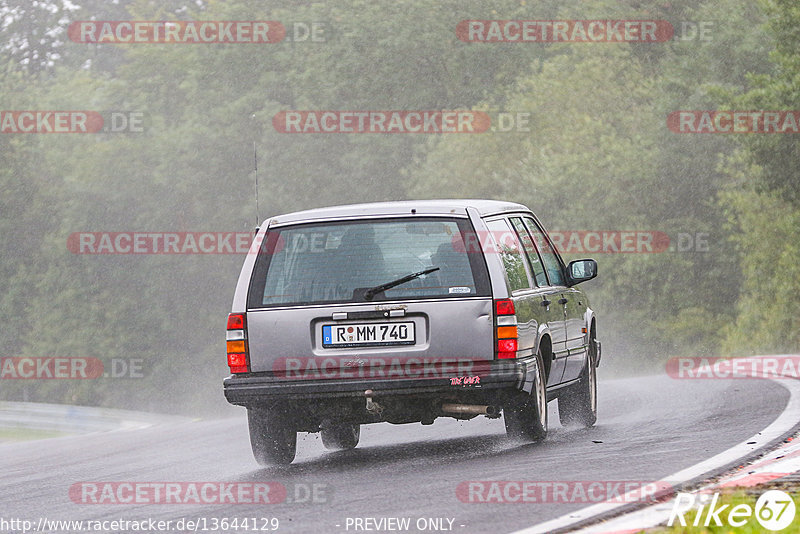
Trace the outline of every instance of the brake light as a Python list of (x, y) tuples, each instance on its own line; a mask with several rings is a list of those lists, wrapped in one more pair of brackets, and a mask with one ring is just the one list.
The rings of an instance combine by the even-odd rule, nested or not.
[(228, 354), (228, 363), (233, 373), (240, 372), (234, 369), (244, 368), (246, 371), (246, 366), (247, 364), (246, 359), (246, 355), (241, 353), (236, 353), (234, 354)]
[(495, 306), (497, 315), (515, 315), (515, 309), (513, 301), (509, 299), (500, 299), (495, 301)]
[(498, 351), (500, 355), (499, 358), (514, 358), (516, 354), (515, 354), (518, 348), (518, 339), (499, 339), (498, 342)]
[(518, 350), (518, 339), (517, 322), (514, 304), (511, 299), (499, 299), (495, 301), (495, 336), (497, 341), (496, 350), (496, 355), (498, 359), (511, 359), (516, 358), (516, 354)]
[(227, 328), (229, 330), (234, 330), (238, 329), (243, 330), (244, 328), (244, 314), (234, 314), (232, 313), (228, 315)]
[(244, 373), (249, 371), (248, 358), (245, 314), (232, 313), (228, 316), (226, 337), (227, 351), (227, 360), (231, 373)]

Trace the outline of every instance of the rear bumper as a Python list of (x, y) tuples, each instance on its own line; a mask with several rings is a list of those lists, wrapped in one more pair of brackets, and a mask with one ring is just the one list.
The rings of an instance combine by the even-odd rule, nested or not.
[(364, 398), (366, 390), (371, 390), (374, 397), (427, 396), (453, 393), (466, 390), (474, 391), (504, 389), (530, 390), (530, 382), (535, 374), (535, 358), (486, 362), (470, 376), (478, 377), (479, 381), (472, 380), (470, 384), (458, 384), (457, 376), (416, 378), (391, 378), (381, 377), (290, 379), (268, 373), (233, 375), (223, 381), (225, 398), (232, 404), (246, 406), (261, 404), (266, 401), (347, 398)]

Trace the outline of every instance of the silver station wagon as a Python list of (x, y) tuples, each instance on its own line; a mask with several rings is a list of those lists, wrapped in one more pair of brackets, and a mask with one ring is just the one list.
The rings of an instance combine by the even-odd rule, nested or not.
[(597, 263), (589, 258), (565, 264), (535, 215), (522, 204), (487, 200), (431, 200), (363, 204), (309, 210), (269, 218), (261, 227), (241, 271), (227, 325), (227, 353), (231, 376), (223, 381), (227, 401), (247, 408), (251, 446), (260, 465), (289, 464), (295, 457), (297, 432), (320, 432), (324, 446), (332, 450), (357, 447), (361, 424), (380, 422), (430, 424), (439, 416), (466, 420), (479, 416), (503, 418), (508, 436), (532, 441), (544, 439), (548, 429), (547, 402), (556, 399), (562, 425), (592, 426), (596, 419), (596, 370), (601, 354), (594, 313), (585, 294), (574, 286), (597, 275)]

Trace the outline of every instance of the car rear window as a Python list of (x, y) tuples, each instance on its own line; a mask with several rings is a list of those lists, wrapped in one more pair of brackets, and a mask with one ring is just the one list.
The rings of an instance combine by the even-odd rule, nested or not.
[(250, 308), (275, 306), (368, 301), (364, 291), (435, 266), (438, 270), (375, 294), (370, 301), (428, 298), (453, 298), (491, 295), (485, 261), (479, 251), (468, 250), (464, 243), (474, 231), (468, 219), (410, 218), (300, 225), (284, 227), (268, 231), (256, 261), (248, 300)]

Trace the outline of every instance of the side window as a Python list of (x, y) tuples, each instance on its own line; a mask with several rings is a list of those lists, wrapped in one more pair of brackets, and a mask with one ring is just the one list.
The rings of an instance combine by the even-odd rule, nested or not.
[[(515, 232), (511, 230), (507, 223), (503, 218), (486, 222), (495, 246), (494, 248), (501, 257), (507, 276), (510, 291), (531, 288), (526, 267), (521, 252), (522, 248)], [(486, 247), (487, 252), (492, 252), (491, 247)]]
[(527, 258), (536, 283), (540, 287), (548, 285), (545, 271), (535, 246), (520, 217), (514, 217), (509, 219), (519, 235), (522, 246)]
[(525, 217), (525, 222), (527, 227), (533, 236), (539, 249), (544, 266), (551, 284), (555, 286), (561, 286), (565, 285), (564, 275), (561, 263), (556, 253), (542, 231), (533, 219), (529, 217)]

